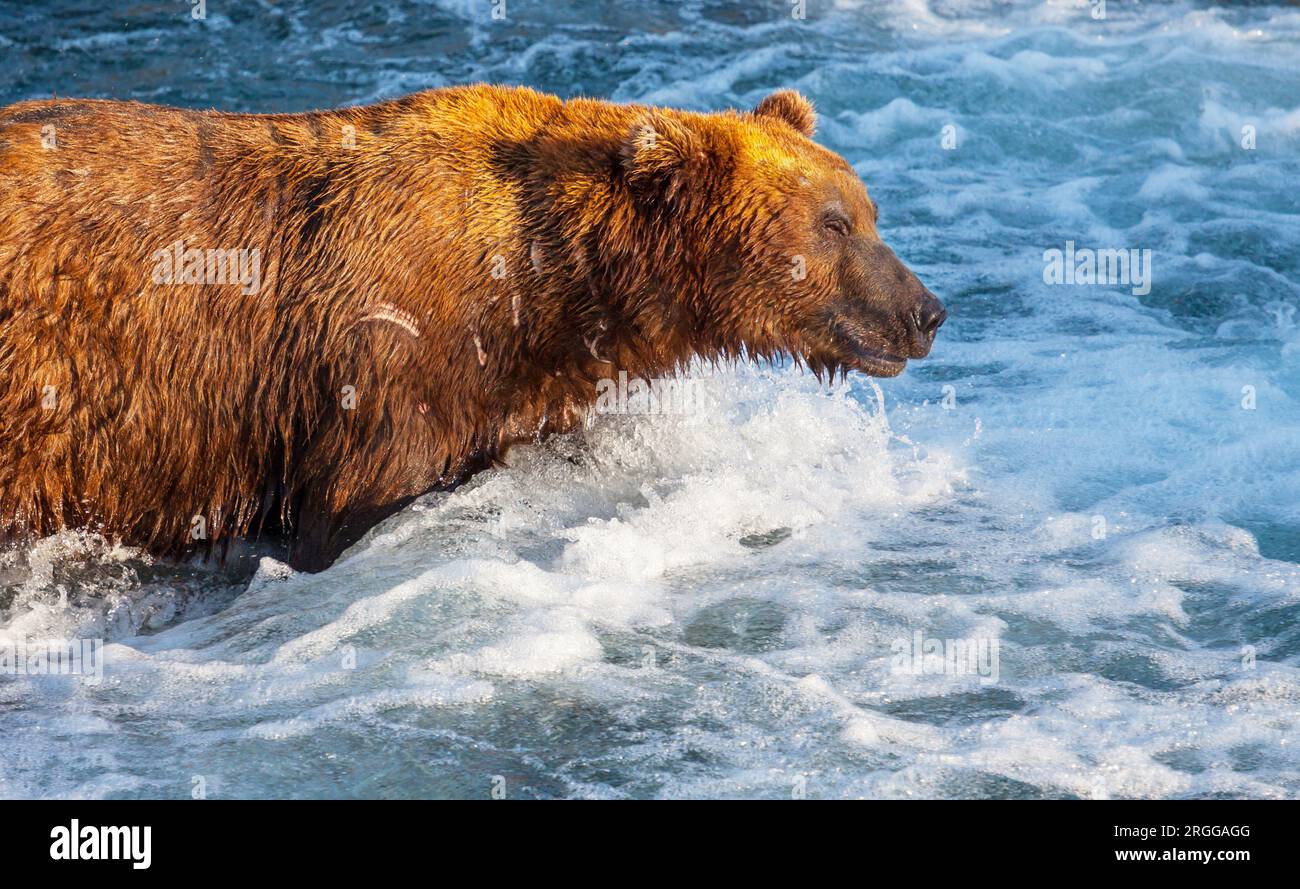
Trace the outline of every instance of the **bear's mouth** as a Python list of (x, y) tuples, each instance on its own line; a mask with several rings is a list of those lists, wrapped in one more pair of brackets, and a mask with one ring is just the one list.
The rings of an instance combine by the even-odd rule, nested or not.
[(897, 376), (905, 369), (907, 360), (871, 344), (855, 323), (842, 318), (836, 320), (832, 326), (836, 341), (852, 357), (847, 363), (855, 369), (870, 376), (887, 377)]

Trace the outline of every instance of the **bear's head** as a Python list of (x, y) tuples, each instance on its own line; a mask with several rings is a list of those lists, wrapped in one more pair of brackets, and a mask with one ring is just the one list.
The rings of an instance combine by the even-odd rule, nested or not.
[(701, 114), (648, 110), (637, 119), (621, 151), (630, 188), (661, 231), (675, 233), (694, 278), (680, 295), (703, 352), (796, 355), (818, 374), (851, 368), (875, 376), (895, 376), (903, 370), (907, 359), (926, 357), (947, 314), (942, 304), (882, 241), (877, 231), (878, 210), (860, 179), (845, 159), (813, 142), (815, 111), (797, 91), (778, 91), (747, 113)]

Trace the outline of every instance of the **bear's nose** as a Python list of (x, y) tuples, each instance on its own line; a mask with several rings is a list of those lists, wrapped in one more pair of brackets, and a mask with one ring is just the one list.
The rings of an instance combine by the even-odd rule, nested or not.
[(932, 339), (940, 326), (944, 323), (947, 317), (946, 310), (940, 301), (931, 294), (928, 294), (918, 314), (920, 333)]
[(907, 324), (912, 341), (912, 357), (920, 358), (926, 356), (930, 350), (938, 329), (947, 318), (947, 313), (942, 303), (928, 290), (924, 290), (919, 302), (907, 320)]

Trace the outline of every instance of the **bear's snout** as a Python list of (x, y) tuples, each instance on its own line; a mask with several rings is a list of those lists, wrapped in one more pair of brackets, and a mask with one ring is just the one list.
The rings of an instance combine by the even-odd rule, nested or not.
[(836, 301), (828, 312), (832, 339), (840, 355), (847, 355), (849, 366), (873, 376), (894, 376), (902, 372), (908, 360), (924, 358), (930, 353), (940, 326), (946, 321), (947, 313), (943, 303), (883, 244), (878, 241), (858, 254), (846, 281), (849, 294)]
[(947, 318), (947, 312), (941, 301), (918, 281), (919, 293), (910, 312), (905, 317), (905, 327), (909, 336), (909, 358), (925, 358), (932, 348), (937, 332)]

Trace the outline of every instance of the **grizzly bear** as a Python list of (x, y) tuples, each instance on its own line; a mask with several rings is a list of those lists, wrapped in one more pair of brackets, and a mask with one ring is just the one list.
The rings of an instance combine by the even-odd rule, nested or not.
[(0, 110), (0, 532), (10, 540), (78, 526), (172, 557), (226, 543), (232, 535), (284, 534), (292, 567), (322, 570), (374, 525), (426, 491), (449, 488), (501, 459), (512, 444), (572, 429), (593, 405), (598, 382), (624, 372), (645, 380), (673, 374), (691, 361), (791, 356), (818, 374), (894, 375), (929, 351), (946, 311), (877, 236), (877, 208), (848, 162), (813, 142), (814, 108), (795, 91), (775, 92), (749, 112), (699, 113), (547, 95), (524, 88), (477, 85), (429, 91), (365, 107), (286, 115), (229, 114), (99, 100), (30, 101)]

